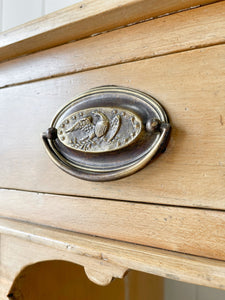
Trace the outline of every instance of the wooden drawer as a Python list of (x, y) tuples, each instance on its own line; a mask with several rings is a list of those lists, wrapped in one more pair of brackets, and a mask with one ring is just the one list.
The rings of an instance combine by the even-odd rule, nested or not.
[[(1, 187), (44, 192), (145, 202), (216, 208), (223, 209), (225, 205), (224, 196), (225, 191), (224, 178), (224, 168), (225, 156), (223, 139), (225, 131), (223, 124), (224, 114), (224, 98), (223, 83), (224, 45), (219, 45), (203, 49), (184, 52), (176, 54), (89, 71), (12, 87), (1, 90), (1, 134), (4, 138), (1, 159)], [(160, 100), (168, 112), (172, 122), (172, 135), (166, 152), (140, 172), (127, 178), (118, 181), (106, 183), (95, 183), (82, 181), (65, 174), (56, 168), (45, 154), (40, 137), (41, 133), (49, 126), (51, 120), (59, 108), (66, 103), (76, 94), (89, 88), (104, 84), (121, 84), (144, 90)]]
[[(1, 217), (13, 219), (91, 235), (215, 259), (225, 260), (225, 244), (224, 239), (225, 217), (224, 211), (225, 207), (225, 89), (224, 28), (225, 2), (216, 3), (166, 16), (65, 44), (44, 50), (42, 43), (38, 52), (0, 63), (0, 133), (2, 137), (0, 164), (0, 211)], [(126, 178), (108, 182), (88, 182), (71, 176), (58, 169), (49, 159), (45, 152), (41, 139), (41, 133), (48, 128), (53, 117), (59, 109), (78, 94), (94, 87), (111, 84), (135, 88), (148, 93), (160, 101), (168, 113), (172, 127), (171, 137), (166, 151), (142, 170)], [(30, 45), (27, 52), (35, 50)], [(8, 56), (3, 48), (3, 57)]]
[[(158, 52), (162, 51), (161, 33), (151, 41), (151, 32), (155, 30), (155, 22), (162, 26), (164, 22), (163, 18), (109, 33), (71, 44), (69, 50), (67, 45), (59, 47), (2, 64), (3, 72), (2, 78), (11, 79), (11, 84), (16, 83), (17, 78), (9, 77), (17, 71), (21, 82), (16, 85), (1, 89), (1, 134), (4, 138), (1, 159), (1, 187), (7, 188), (90, 197), (104, 198), (176, 205), (225, 209), (224, 195), (225, 191), (224, 178), (225, 155), (224, 148), (224, 111), (225, 106), (224, 97), (224, 45), (213, 45), (209, 47), (160, 56)], [(49, 160), (44, 151), (40, 138), (41, 133), (47, 128), (56, 112), (71, 99), (81, 92), (93, 87), (106, 84), (117, 84), (139, 89), (150, 94), (160, 101), (170, 116), (172, 127), (172, 135), (166, 152), (140, 172), (122, 180), (106, 183), (94, 183), (79, 180), (61, 172)], [(207, 32), (211, 39), (208, 43), (224, 39), (221, 20), (209, 35), (208, 19), (202, 17), (206, 12), (210, 15), (210, 10), (204, 7), (166, 18), (167, 25), (165, 35), (172, 35), (164, 52), (175, 44), (174, 39), (179, 39), (186, 43), (189, 38), (169, 28), (170, 17), (172, 26), (175, 22), (185, 31), (181, 26), (189, 22), (191, 27), (188, 32), (203, 28), (199, 34), (201, 38)], [(126, 61), (127, 56), (131, 60), (128, 45), (133, 48), (141, 30), (142, 38), (139, 42), (139, 48), (134, 49), (139, 57), (147, 56), (146, 48), (150, 48), (149, 56), (153, 55), (151, 48), (152, 43), (158, 46), (155, 57), (130, 62), (125, 64), (118, 61), (116, 65), (96, 69), (96, 61), (101, 60), (106, 54), (107, 64), (115, 64), (108, 51), (104, 49), (113, 34), (114, 39), (119, 36), (115, 50)], [(78, 63), (84, 72), (61, 76), (61, 66), (63, 62), (64, 73), (69, 73), (73, 57), (76, 53), (77, 43), (80, 53), (89, 51), (91, 46), (93, 52), (96, 48), (95, 64), (93, 67), (93, 55), (86, 56), (83, 63), (81, 54)], [(189, 13), (193, 17), (203, 19), (201, 26), (187, 19)], [(223, 3), (212, 5), (212, 12), (222, 11)], [(50, 75), (58, 78), (45, 79), (49, 74), (48, 66), (54, 64), (54, 69)], [(189, 42), (188, 49), (201, 46), (201, 41), (194, 41), (193, 45)], [(62, 61), (64, 53), (70, 61), (56, 62), (59, 56)], [(86, 64), (90, 64), (93, 70), (85, 71)], [(132, 60), (136, 59), (136, 54), (132, 53)], [(217, 20), (218, 14), (210, 17)], [(218, 35), (215, 40), (214, 33)]]

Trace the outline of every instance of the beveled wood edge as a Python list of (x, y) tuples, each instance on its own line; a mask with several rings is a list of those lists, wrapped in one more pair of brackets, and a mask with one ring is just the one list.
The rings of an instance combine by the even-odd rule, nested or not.
[(225, 215), (223, 211), (166, 205), (159, 205), (136, 202), (117, 201), (104, 199), (56, 195), (58, 194), (47, 194), (40, 192), (27, 192), (8, 190), (1, 190), (0, 197), (1, 216), (7, 218), (19, 220), (86, 234), (132, 243), (184, 253), (220, 260), (225, 260), (225, 253), (224, 251), (225, 243), (223, 239), (225, 223)]
[[(76, 73), (103, 67), (166, 55), (225, 43), (224, 32), (225, 1), (220, 2), (190, 10), (186, 10), (179, 13), (170, 15), (165, 18), (160, 18), (146, 22), (108, 32), (104, 34), (73, 42), (49, 49), (14, 59), (0, 64), (0, 87), (7, 87), (20, 84)], [(90, 46), (96, 54), (94, 57), (90, 51)], [(146, 46), (151, 44), (151, 47)]]
[(4, 32), (0, 36), (0, 61), (11, 59), (18, 56), (38, 51), (79, 39), (95, 34), (110, 30), (136, 22), (169, 13), (173, 13), (180, 10), (216, 2), (220, 0), (186, 0), (182, 1), (166, 0), (159, 1), (151, 0), (124, 0), (122, 3), (121, 0), (108, 1), (94, 0), (83, 0), (83, 1), (29, 22)]
[[(67, 253), (71, 262), (84, 266), (86, 272), (89, 279), (98, 284), (105, 285), (109, 283), (114, 278), (122, 278), (129, 269), (140, 271), (172, 279), (225, 290), (225, 262), (217, 260), (210, 259), (163, 250), (122, 242), (61, 230), (22, 222), (8, 219), (0, 218), (0, 234), (16, 237), (31, 243), (42, 245), (48, 248), (49, 260), (60, 259), (51, 255), (51, 249), (61, 250), (63, 254), (62, 260), (67, 260)], [(27, 265), (38, 262), (38, 252), (37, 257), (31, 262), (27, 260)], [(23, 269), (26, 265), (21, 265), (19, 269)], [(13, 278), (18, 274), (10, 274)], [(96, 270), (96, 262), (99, 266)], [(70, 254), (74, 255), (72, 260)]]

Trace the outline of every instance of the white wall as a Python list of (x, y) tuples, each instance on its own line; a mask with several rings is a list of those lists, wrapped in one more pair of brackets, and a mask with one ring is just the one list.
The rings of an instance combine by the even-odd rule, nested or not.
[(62, 8), (73, 4), (82, 1), (80, 0), (0, 0), (0, 31), (4, 31), (24, 23), (52, 12)]
[(172, 280), (166, 279), (164, 283), (164, 285), (165, 295), (164, 300), (224, 300), (225, 298), (225, 291), (200, 286), (192, 284), (189, 284)]
[[(9, 29), (18, 25), (22, 24), (35, 18), (41, 17), (46, 14), (81, 1), (82, 0), (0, 0), (0, 31)], [(225, 300), (225, 292), (219, 290), (183, 283), (177, 281), (165, 279), (165, 300)]]
[(0, 0), (0, 33), (2, 30), (2, 18), (3, 14), (2, 5), (2, 0)]

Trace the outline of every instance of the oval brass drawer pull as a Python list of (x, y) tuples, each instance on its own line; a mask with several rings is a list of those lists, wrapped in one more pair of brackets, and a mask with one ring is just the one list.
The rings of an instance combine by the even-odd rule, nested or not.
[(52, 122), (51, 127), (43, 135), (44, 144), (48, 153), (55, 164), (63, 170), (70, 174), (83, 179), (95, 181), (103, 181), (112, 180), (124, 177), (133, 173), (145, 166), (155, 155), (165, 150), (166, 145), (169, 137), (170, 127), (166, 113), (160, 104), (150, 96), (142, 92), (129, 88), (114, 86), (102, 86), (91, 90), (79, 96), (60, 110)]

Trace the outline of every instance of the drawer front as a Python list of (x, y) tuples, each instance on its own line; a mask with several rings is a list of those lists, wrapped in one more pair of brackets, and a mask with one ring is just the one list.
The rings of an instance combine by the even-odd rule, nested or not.
[[(225, 45), (218, 45), (202, 49), (198, 49), (145, 60), (107, 67), (51, 79), (37, 81), (1, 89), (0, 114), (0, 128), (2, 140), (0, 160), (1, 164), (0, 187), (7, 188), (81, 196), (124, 200), (177, 205), (206, 207), (224, 209), (225, 205), (224, 195), (225, 191), (224, 177), (225, 173), (225, 125), (225, 107), (224, 74), (225, 62), (224, 57)], [(118, 181), (99, 183), (83, 181), (67, 174), (58, 169), (50, 160), (46, 154), (41, 141), (41, 133), (48, 128), (53, 117), (57, 111), (77, 94), (93, 87), (109, 84), (115, 84), (139, 89), (148, 93), (160, 101), (167, 111), (169, 115), (172, 127), (172, 132), (170, 141), (166, 151), (142, 170), (131, 176)]]

